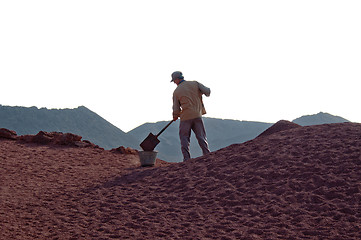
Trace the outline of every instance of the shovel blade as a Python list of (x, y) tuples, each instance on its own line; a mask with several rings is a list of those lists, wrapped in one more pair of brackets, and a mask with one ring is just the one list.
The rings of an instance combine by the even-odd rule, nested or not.
[(154, 149), (159, 143), (160, 142), (156, 136), (151, 133), (150, 133), (144, 141), (140, 144), (141, 148), (145, 151), (153, 151)]

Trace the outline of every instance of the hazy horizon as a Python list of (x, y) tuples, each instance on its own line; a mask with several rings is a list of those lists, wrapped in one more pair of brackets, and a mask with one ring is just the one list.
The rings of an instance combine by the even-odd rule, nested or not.
[[(170, 120), (165, 119), (161, 119), (154, 121), (149, 122), (144, 122), (137, 126), (131, 129), (127, 130), (128, 129), (123, 129), (122, 126), (118, 126), (103, 117), (103, 116), (84, 105), (73, 108), (50, 108), (42, 107), (40, 108), (36, 106), (27, 107), (25, 106), (12, 106), (0, 104), (0, 106), (9, 107), (31, 108), (34, 107), (38, 109), (38, 110), (42, 109), (53, 110), (65, 110), (67, 109), (72, 110), (76, 109), (80, 107), (84, 107), (93, 112), (108, 122), (124, 132), (127, 133), (144, 124), (151, 123), (149, 124), (160, 122), (166, 122)], [(271, 123), (273, 124), (281, 120), (286, 120), (284, 119), (280, 119), (274, 122), (269, 122), (259, 121), (255, 119), (242, 119), (244, 120), (225, 118), (217, 118), (204, 116), (207, 118), (224, 120), (241, 121), (254, 122), (267, 123)], [(310, 113), (304, 114), (288, 121), (293, 121), (301, 117), (316, 115), (320, 113), (329, 114), (335, 117), (340, 117), (350, 121), (349, 119), (345, 118), (342, 116), (335, 115), (331, 113), (324, 112), (320, 111), (322, 112), (314, 113)]]

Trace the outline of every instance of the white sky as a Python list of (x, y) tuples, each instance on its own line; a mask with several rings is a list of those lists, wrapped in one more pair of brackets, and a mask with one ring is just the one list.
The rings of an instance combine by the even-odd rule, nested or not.
[(181, 70), (187, 80), (196, 80), (211, 88), (211, 97), (204, 99), (208, 117), (255, 121), (275, 122), (281, 119), (292, 120), (303, 115), (315, 114), (321, 111), (341, 116), (355, 122), (361, 122), (360, 102), (361, 58), (361, 0), (297, 0), (251, 0), (247, 1), (237, 0), (119, 0), (115, 1), (73, 0), (54, 1), (50, 0), (0, 0), (0, 104), (12, 106), (32, 106), (52, 108), (71, 108), (84, 105), (124, 131), (128, 131), (144, 123), (171, 119), (172, 93), (176, 86), (169, 81), (172, 71)]

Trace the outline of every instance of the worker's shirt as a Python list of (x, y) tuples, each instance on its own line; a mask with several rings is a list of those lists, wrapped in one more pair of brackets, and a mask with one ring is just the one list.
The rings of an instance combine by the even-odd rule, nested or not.
[(208, 97), (210, 94), (210, 88), (208, 88), (196, 81), (182, 81), (177, 87), (174, 91), (173, 96), (173, 117), (180, 117), (180, 121), (188, 120), (201, 117), (204, 114), (206, 114), (202, 99), (202, 95), (204, 94)]

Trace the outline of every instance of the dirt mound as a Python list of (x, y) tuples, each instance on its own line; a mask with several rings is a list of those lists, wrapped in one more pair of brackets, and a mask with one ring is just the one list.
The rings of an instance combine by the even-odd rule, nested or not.
[[(81, 136), (70, 133), (54, 132), (47, 132), (41, 131), (35, 135), (27, 135), (17, 136), (16, 132), (14, 131), (2, 128), (0, 130), (0, 138), (15, 140), (22, 142), (39, 144), (46, 145), (59, 145), (66, 146), (85, 147), (89, 147), (98, 148), (100, 147), (86, 140), (81, 140), (82, 138)], [(129, 149), (126, 150), (129, 151)]]
[(126, 148), (122, 146), (121, 146), (117, 148), (115, 148), (110, 150), (110, 152), (114, 153), (123, 154), (134, 154), (134, 155), (138, 154), (138, 151), (134, 149), (128, 147)]
[(78, 147), (95, 147), (93, 148), (99, 147), (89, 141), (81, 141), (82, 137), (71, 133), (52, 132), (48, 132), (40, 131), (38, 134), (34, 135), (27, 135), (19, 136), (18, 139), (27, 143), (34, 143), (48, 145), (48, 144), (53, 145), (75, 146)]
[(287, 130), (295, 128), (301, 127), (301, 126), (295, 123), (287, 121), (288, 120), (281, 120), (279, 121), (267, 129), (258, 136), (259, 137), (263, 137), (268, 136), (270, 135), (278, 132)]
[(193, 239), (361, 239), (361, 124), (343, 123), (293, 128), (255, 139), (242, 144), (236, 144), (185, 163), (170, 164), (164, 167), (140, 168), (136, 154), (116, 154), (100, 149), (55, 147), (47, 145), (31, 146), (8, 140), (0, 140), (0, 153), (2, 166), (0, 170), (1, 182), (0, 220), (2, 224), (1, 239)]
[(13, 131), (3, 128), (1, 128), (0, 131), (0, 138), (10, 139), (15, 140), (17, 139), (17, 135), (15, 131)]

